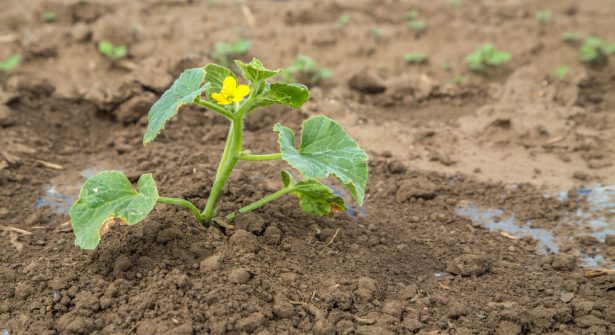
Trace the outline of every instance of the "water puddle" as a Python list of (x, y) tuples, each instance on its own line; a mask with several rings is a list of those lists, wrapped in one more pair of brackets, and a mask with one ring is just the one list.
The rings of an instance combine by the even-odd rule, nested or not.
[(51, 207), (56, 213), (63, 214), (67, 214), (71, 206), (78, 198), (81, 186), (86, 179), (95, 175), (105, 169), (102, 168), (87, 168), (75, 173), (69, 173), (63, 174), (51, 180), (49, 185), (47, 186), (43, 195), (37, 198), (36, 203), (36, 208), (47, 207)]
[[(560, 219), (553, 228), (542, 228), (534, 227), (531, 221), (519, 222), (514, 213), (505, 213), (502, 209), (480, 208), (474, 204), (470, 203), (456, 209), (456, 215), (467, 218), (491, 231), (505, 232), (517, 238), (530, 237), (538, 242), (537, 249), (541, 254), (558, 253), (563, 246), (569, 249), (572, 245), (572, 250), (581, 260), (584, 266), (592, 268), (606, 268), (615, 269), (615, 259), (611, 257), (605, 257), (603, 248), (606, 235), (615, 235), (615, 184), (606, 186), (582, 187), (576, 190), (577, 195), (586, 200), (587, 204), (584, 208), (579, 209)], [(584, 236), (591, 236), (601, 243), (589, 247), (580, 245), (577, 239)], [(565, 202), (568, 198), (568, 192), (561, 192), (554, 195), (544, 195)]]
[(539, 228), (532, 228), (531, 221), (527, 221), (520, 225), (513, 214), (506, 216), (502, 210), (498, 209), (490, 209), (482, 210), (472, 204), (469, 204), (456, 210), (456, 214), (462, 217), (469, 218), (474, 222), (479, 223), (490, 231), (505, 232), (517, 238), (530, 237), (538, 241), (538, 251), (544, 254), (555, 252), (559, 252), (559, 246), (555, 241), (555, 237), (551, 231)]

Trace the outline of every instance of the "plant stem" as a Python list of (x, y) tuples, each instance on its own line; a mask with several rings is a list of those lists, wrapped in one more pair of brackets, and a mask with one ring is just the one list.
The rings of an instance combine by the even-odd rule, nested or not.
[(159, 197), (157, 201), (158, 202), (160, 203), (176, 205), (181, 206), (189, 210), (195, 217), (199, 222), (204, 222), (204, 220), (198, 208), (192, 203), (191, 202), (184, 199), (179, 198), (175, 198)]
[(233, 113), (221, 106), (216, 104), (209, 101), (203, 100), (199, 97), (197, 97), (195, 101), (195, 102), (201, 106), (205, 107), (214, 111), (225, 117), (230, 120), (233, 121), (234, 117)]
[(255, 155), (243, 153), (241, 153), (239, 157), (239, 159), (247, 161), (265, 161), (278, 160), (282, 158), (282, 153), (269, 154)]
[[(292, 191), (294, 187), (286, 187), (278, 191), (258, 200), (257, 201), (238, 210), (238, 212), (243, 213), (251, 212), (252, 211), (265, 205), (270, 202), (275, 200)], [(234, 219), (236, 213), (234, 212), (226, 216), (226, 220), (230, 221)]]
[(243, 125), (242, 114), (235, 114), (231, 127), (223, 155), (217, 171), (215, 180), (204, 210), (203, 209), (202, 215), (205, 222), (207, 225), (215, 216), (216, 205), (225, 184), (238, 160), (239, 153), (242, 151)]

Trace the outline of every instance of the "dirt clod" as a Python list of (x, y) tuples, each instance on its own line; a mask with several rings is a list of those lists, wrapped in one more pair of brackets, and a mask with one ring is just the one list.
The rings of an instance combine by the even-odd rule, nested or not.
[(488, 273), (491, 269), (491, 263), (485, 256), (471, 255), (467, 254), (455, 258), (447, 265), (446, 271), (452, 274), (459, 275), (464, 277), (475, 276), (479, 276)]

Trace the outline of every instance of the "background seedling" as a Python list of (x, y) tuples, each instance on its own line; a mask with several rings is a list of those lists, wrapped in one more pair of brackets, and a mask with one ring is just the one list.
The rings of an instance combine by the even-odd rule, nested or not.
[(323, 80), (332, 77), (332, 72), (328, 69), (318, 67), (316, 62), (311, 58), (305, 55), (298, 55), (294, 63), (290, 66), (284, 69), (282, 73), (282, 78), (287, 82), (292, 82), (294, 81), (307, 83), (309, 85), (315, 85), (319, 83)]
[(427, 25), (424, 21), (418, 20), (413, 20), (409, 22), (408, 23), (408, 27), (413, 30), (417, 32), (418, 32), (422, 31), (426, 29)]
[(344, 14), (345, 15), (341, 15), (336, 22), (336, 24), (338, 27), (342, 27), (348, 25), (349, 21), (350, 23), (350, 18), (348, 15)]
[(376, 39), (378, 40), (382, 38), (384, 35), (384, 31), (380, 28), (374, 27), (376, 28), (371, 28), (369, 31), (372, 36)]
[(447, 0), (448, 4), (453, 7), (456, 8), (460, 8), (462, 5), (462, 1), (460, 0)]
[(404, 59), (406, 63), (411, 64), (421, 64), (426, 63), (428, 58), (425, 54), (418, 52), (414, 52), (412, 53), (407, 53), (404, 55)]
[(99, 52), (105, 56), (112, 61), (116, 61), (126, 57), (128, 54), (128, 50), (127, 46), (121, 45), (117, 46), (108, 41), (103, 40), (99, 42), (98, 47)]
[[(298, 109), (309, 99), (308, 87), (295, 83), (272, 83), (268, 81), (279, 74), (280, 70), (267, 69), (259, 60), (254, 59), (249, 63), (234, 61), (248, 85), (238, 84), (236, 75), (228, 68), (216, 64), (185, 70), (174, 83), (152, 107), (148, 114), (148, 125), (143, 140), (144, 145), (152, 142), (184, 105), (195, 105), (203, 107), (227, 119), (230, 123), (227, 141), (205, 207), (201, 210), (187, 199), (160, 197), (152, 174), (145, 174), (140, 177), (135, 190), (127, 177), (120, 171), (105, 171), (86, 180), (79, 195), (79, 200), (73, 204), (69, 212), (76, 245), (86, 249), (95, 249), (101, 238), (114, 223), (133, 225), (145, 219), (157, 203), (183, 207), (192, 213), (196, 220), (206, 226), (214, 224), (224, 227), (235, 218), (236, 214), (250, 212), (286, 195), (298, 197), (300, 208), (316, 217), (346, 210), (346, 202), (318, 179), (335, 177), (359, 205), (363, 203), (368, 175), (367, 155), (339, 124), (325, 116), (319, 115), (311, 117), (303, 123), (300, 143), (297, 148), (294, 131), (278, 123), (272, 128), (278, 136), (279, 152), (268, 154), (253, 154), (243, 148), (244, 118), (260, 108), (278, 104)], [(298, 178), (283, 169), (280, 174), (282, 184), (279, 190), (235, 211), (219, 217), (217, 204), (234, 167), (241, 162), (257, 162), (283, 160), (298, 171)]]
[(580, 48), (579, 53), (581, 60), (587, 63), (592, 64), (602, 64), (607, 62), (609, 56), (615, 53), (615, 44), (608, 45), (601, 39), (594, 36), (586, 38), (583, 44)]
[(449, 72), (453, 69), (452, 68), (451, 65), (447, 62), (446, 62), (441, 65), (443, 66), (441, 66), (444, 71)]
[(0, 71), (3, 71), (8, 72), (13, 70), (19, 65), (21, 58), (19, 54), (15, 54), (8, 57), (1, 61), (0, 62)]
[(560, 40), (566, 43), (568, 43), (575, 44), (581, 42), (582, 38), (584, 37), (582, 33), (578, 32), (565, 32), (567, 33), (563, 33), (560, 37)]
[(244, 55), (248, 53), (251, 47), (251, 40), (243, 39), (237, 41), (233, 43), (219, 42), (215, 43), (214, 50), (209, 54), (213, 59), (220, 64), (226, 67), (230, 67), (233, 65), (231, 60), (235, 58), (239, 58)]
[(465, 83), (466, 82), (466, 78), (462, 75), (458, 75), (460, 74), (456, 75), (452, 78), (452, 82), (457, 85), (461, 85)]
[(424, 21), (418, 19), (419, 14), (417, 10), (412, 10), (405, 13), (404, 16), (407, 21), (407, 25), (408, 27), (416, 32), (420, 32), (426, 29), (427, 25)]
[(496, 49), (493, 45), (488, 43), (479, 48), (465, 58), (465, 61), (468, 66), (470, 70), (477, 72), (482, 72), (489, 66), (497, 67), (511, 59), (511, 54), (507, 52), (501, 51)]
[(558, 79), (564, 79), (568, 73), (570, 69), (568, 66), (564, 65), (557, 67), (553, 72), (553, 76)]
[(43, 21), (49, 23), (57, 21), (57, 15), (55, 12), (51, 11), (46, 11), (42, 13), (41, 17)]
[(539, 22), (539, 23), (543, 24), (547, 23), (550, 19), (552, 14), (551, 13), (551, 12), (547, 10), (542, 10), (544, 11), (539, 11), (535, 13), (534, 17), (535, 21)]

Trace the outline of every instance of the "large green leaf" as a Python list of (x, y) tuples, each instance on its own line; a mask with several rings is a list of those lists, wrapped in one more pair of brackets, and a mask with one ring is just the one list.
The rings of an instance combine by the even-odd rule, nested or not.
[(148, 114), (148, 126), (142, 143), (146, 144), (155, 139), (162, 129), (164, 129), (166, 122), (176, 115), (180, 107), (186, 104), (193, 103), (196, 97), (200, 96), (204, 89), (201, 85), (205, 79), (205, 70), (202, 68), (192, 68), (184, 71), (168, 90), (164, 92), (160, 99), (153, 105)]
[(152, 210), (158, 198), (158, 193), (155, 183), (151, 174), (142, 175), (138, 181), (138, 191), (134, 189), (126, 176), (118, 171), (105, 171), (88, 179), (84, 184), (80, 192), (79, 199), (71, 208), (69, 212), (73, 231), (76, 237), (75, 244), (84, 249), (94, 249), (98, 244), (103, 234), (108, 230), (115, 219), (119, 219), (121, 224), (133, 225), (143, 220)]
[(309, 98), (309, 90), (305, 85), (299, 84), (273, 83), (268, 85), (267, 89), (260, 95), (252, 106), (252, 110), (257, 108), (264, 107), (276, 104), (282, 104), (290, 107), (297, 108), (301, 107)]
[(301, 206), (304, 211), (317, 216), (323, 216), (338, 211), (345, 211), (346, 209), (344, 202), (342, 198), (334, 194), (332, 190), (315, 179), (308, 179), (296, 182), (290, 173), (286, 171), (281, 172), (283, 182), (286, 187), (292, 186), (292, 190), (289, 194), (293, 195), (298, 197)]
[(214, 93), (221, 92), (223, 85), (224, 79), (230, 76), (236, 79), (235, 74), (229, 69), (223, 66), (215, 64), (209, 64), (204, 67), (205, 71), (205, 80), (207, 83), (205, 90), (207, 98), (211, 99), (211, 94)]
[(252, 83), (259, 81), (264, 80), (277, 75), (281, 70), (272, 70), (265, 68), (263, 64), (257, 58), (253, 58), (251, 62), (247, 64), (235, 59), (235, 63), (240, 70), (243, 77), (248, 81)]
[(292, 130), (279, 124), (274, 125), (274, 131), (278, 132), (282, 158), (299, 171), (305, 178), (323, 178), (333, 175), (345, 186), (360, 206), (363, 202), (368, 175), (367, 155), (339, 124), (325, 116), (320, 115), (311, 118), (304, 122), (301, 137), (301, 144), (299, 148), (295, 148), (295, 136)]

